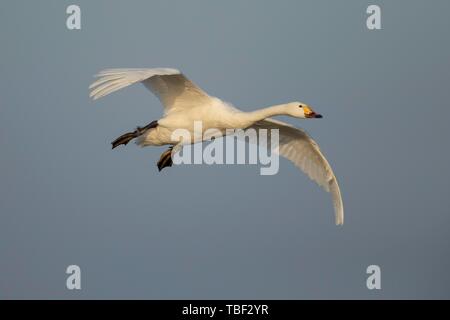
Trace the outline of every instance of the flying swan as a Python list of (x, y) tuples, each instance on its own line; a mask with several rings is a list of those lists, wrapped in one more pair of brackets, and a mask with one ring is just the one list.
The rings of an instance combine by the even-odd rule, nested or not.
[(159, 170), (172, 165), (172, 156), (181, 149), (183, 143), (193, 143), (202, 141), (202, 138), (194, 138), (190, 142), (173, 141), (170, 136), (174, 130), (181, 128), (189, 130), (193, 138), (193, 121), (202, 121), (203, 131), (213, 127), (224, 133), (226, 129), (244, 129), (248, 128), (261, 129), (279, 129), (279, 154), (292, 162), (325, 190), (331, 193), (334, 207), (336, 225), (342, 225), (344, 221), (343, 205), (339, 185), (330, 165), (313, 139), (304, 131), (289, 124), (269, 118), (274, 116), (285, 115), (297, 118), (321, 118), (322, 116), (314, 112), (311, 107), (304, 103), (298, 102), (276, 105), (250, 112), (241, 111), (217, 98), (210, 96), (179, 71), (171, 68), (156, 68), (150, 69), (128, 68), (126, 69), (107, 69), (100, 72), (96, 75), (97, 79), (90, 87), (90, 97), (95, 100), (132, 84), (140, 82), (158, 97), (164, 108), (164, 115), (161, 119), (154, 121), (143, 127), (137, 127), (135, 131), (126, 133), (122, 135), (112, 142), (112, 148), (126, 144), (135, 137), (139, 146), (153, 146), (170, 145), (169, 149), (162, 154), (157, 164)]

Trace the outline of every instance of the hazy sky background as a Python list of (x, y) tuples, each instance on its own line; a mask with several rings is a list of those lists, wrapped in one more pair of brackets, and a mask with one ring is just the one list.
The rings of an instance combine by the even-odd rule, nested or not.
[[(0, 1), (0, 298), (173, 298), (182, 299), (437, 298), (450, 298), (449, 129), (450, 70), (449, 1), (101, 1)], [(134, 86), (92, 103), (88, 96), (88, 87), (97, 71), (109, 67), (178, 67), (205, 90), (245, 110), (297, 100), (306, 102), (325, 116), (320, 122), (281, 118), (305, 129), (316, 139), (335, 170), (342, 189), (346, 218), (344, 227), (335, 227), (330, 197), (286, 160), (281, 160), (279, 175), (260, 177), (257, 165), (184, 165), (158, 172), (156, 162), (165, 148), (138, 148), (133, 144), (111, 151), (110, 142), (122, 133), (161, 117), (162, 110), (157, 99), (142, 86)], [(65, 268), (72, 263), (82, 267), (82, 291), (67, 291)], [(366, 30), (366, 7), (377, 3), (382, 9), (382, 31)], [(382, 291), (366, 289), (366, 268), (373, 263), (382, 267)], [(66, 30), (66, 8), (70, 4), (79, 4), (82, 12), (82, 30)]]

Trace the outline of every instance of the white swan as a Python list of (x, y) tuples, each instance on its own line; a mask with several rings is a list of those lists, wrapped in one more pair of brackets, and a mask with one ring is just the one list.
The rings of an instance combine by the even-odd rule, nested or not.
[(98, 79), (90, 86), (90, 95), (94, 100), (137, 82), (141, 82), (158, 97), (164, 107), (164, 117), (143, 127), (139, 127), (133, 132), (126, 133), (111, 143), (113, 148), (121, 144), (126, 145), (132, 138), (137, 138), (137, 143), (142, 146), (153, 145), (170, 145), (171, 147), (161, 155), (158, 165), (159, 170), (172, 165), (172, 155), (180, 149), (182, 144), (178, 141), (173, 141), (170, 136), (175, 129), (182, 128), (193, 131), (193, 121), (202, 121), (203, 130), (210, 128), (216, 128), (222, 131), (232, 128), (279, 129), (279, 153), (292, 162), (328, 192), (331, 192), (335, 214), (335, 221), (337, 225), (343, 224), (344, 220), (343, 202), (337, 180), (328, 162), (315, 142), (302, 130), (285, 123), (268, 118), (279, 115), (286, 115), (298, 118), (322, 118), (307, 105), (299, 102), (294, 102), (273, 106), (250, 112), (243, 112), (215, 97), (210, 96), (192, 82), (179, 71), (175, 69), (161, 68), (153, 69), (109, 69), (101, 71), (96, 75)]

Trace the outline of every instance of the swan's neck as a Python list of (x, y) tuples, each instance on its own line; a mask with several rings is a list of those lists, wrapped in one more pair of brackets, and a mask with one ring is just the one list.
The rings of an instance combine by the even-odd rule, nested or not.
[(255, 111), (249, 112), (244, 112), (244, 120), (250, 123), (247, 125), (249, 126), (254, 123), (265, 119), (271, 117), (281, 115), (289, 115), (286, 104), (280, 104), (282, 105), (277, 105), (264, 108)]

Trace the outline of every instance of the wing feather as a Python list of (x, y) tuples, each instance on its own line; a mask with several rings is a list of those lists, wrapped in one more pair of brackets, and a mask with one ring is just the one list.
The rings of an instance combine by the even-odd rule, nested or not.
[(178, 70), (169, 68), (137, 69), (139, 68), (120, 68), (118, 69), (106, 69), (99, 72), (96, 76), (98, 79), (89, 86), (90, 91), (90, 97), (95, 100), (135, 83), (141, 83), (159, 98), (165, 109), (165, 113), (200, 105), (211, 103), (211, 97)]
[(331, 167), (315, 141), (304, 131), (300, 129), (283, 122), (272, 119), (261, 120), (252, 126), (256, 129), (267, 128), (270, 135), (270, 129), (279, 129), (279, 154), (293, 163), (326, 191), (331, 193), (335, 215), (335, 221), (338, 226), (344, 223), (344, 214), (343, 203), (339, 186), (336, 178)]

